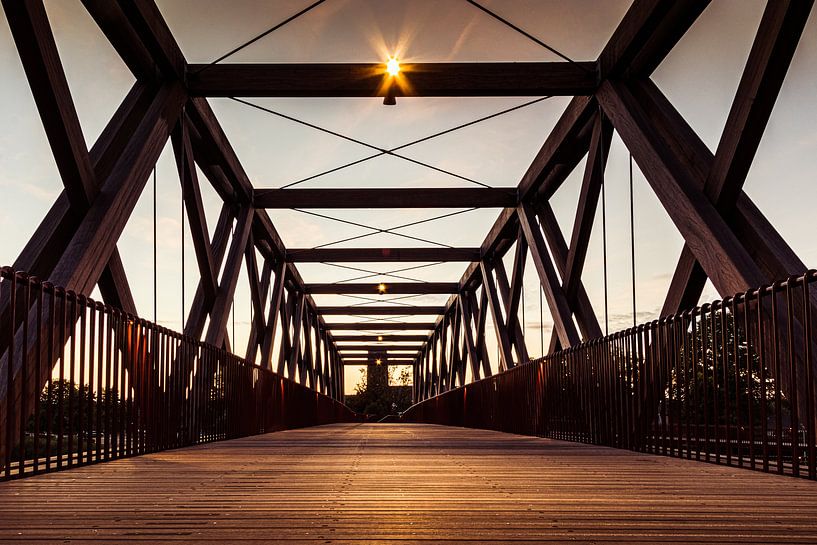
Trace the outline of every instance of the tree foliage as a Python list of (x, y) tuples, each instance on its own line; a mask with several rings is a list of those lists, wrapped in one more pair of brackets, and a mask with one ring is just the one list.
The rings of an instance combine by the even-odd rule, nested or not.
[[(398, 375), (396, 366), (389, 366), (387, 373), (374, 373), (374, 377), (369, 377), (366, 369), (361, 369), (361, 377), (355, 388), (355, 395), (347, 397), (347, 404), (357, 412), (369, 415), (376, 419), (403, 411), (411, 405), (410, 370), (406, 368), (402, 368)], [(396, 386), (389, 386), (390, 383), (396, 383)]]
[(682, 420), (695, 424), (728, 424), (744, 426), (751, 424), (758, 427), (764, 414), (770, 418), (778, 405), (783, 419), (788, 420), (789, 404), (784, 392), (777, 389), (768, 349), (764, 351), (764, 359), (760, 357), (755, 340), (747, 336), (743, 328), (737, 325), (731, 312), (717, 310), (712, 313), (707, 313), (686, 331), (687, 341), (679, 352), (678, 365), (672, 369), (670, 382), (665, 392), (666, 410), (671, 419), (680, 415)]

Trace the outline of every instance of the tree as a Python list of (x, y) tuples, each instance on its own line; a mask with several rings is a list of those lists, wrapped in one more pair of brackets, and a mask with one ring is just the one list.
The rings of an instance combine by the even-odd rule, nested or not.
[(687, 345), (678, 352), (678, 365), (672, 369), (671, 380), (665, 391), (668, 415), (671, 419), (680, 414), (682, 421), (698, 425), (720, 425), (759, 426), (764, 415), (768, 418), (775, 415), (777, 402), (783, 420), (787, 422), (790, 406), (784, 392), (777, 388), (773, 370), (770, 366), (771, 358), (767, 349), (761, 370), (761, 359), (751, 337), (736, 323), (731, 312), (719, 310), (706, 314), (687, 330)]
[[(391, 414), (395, 414), (403, 411), (411, 405), (411, 390), (410, 386), (411, 374), (408, 369), (402, 368), (398, 376), (396, 367), (388, 366), (387, 371), (380, 373), (375, 372), (370, 374), (366, 368), (361, 369), (361, 376), (355, 388), (355, 394), (347, 397), (347, 405), (357, 412), (369, 415), (376, 420)], [(397, 383), (391, 387), (390, 383)]]

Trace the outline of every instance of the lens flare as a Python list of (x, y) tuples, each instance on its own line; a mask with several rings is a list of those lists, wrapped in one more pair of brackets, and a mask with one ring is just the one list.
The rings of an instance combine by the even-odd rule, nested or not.
[(386, 71), (393, 77), (397, 75), (400, 71), (400, 65), (397, 59), (391, 56), (386, 63)]

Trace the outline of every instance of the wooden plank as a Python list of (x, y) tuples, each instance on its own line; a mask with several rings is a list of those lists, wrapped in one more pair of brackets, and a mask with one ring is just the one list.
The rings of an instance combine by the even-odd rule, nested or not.
[(437, 315), (445, 312), (445, 307), (441, 306), (407, 306), (403, 305), (395, 306), (376, 306), (358, 305), (356, 306), (322, 306), (317, 309), (319, 313), (325, 316), (332, 315), (353, 315), (357, 316), (366, 315), (376, 316), (407, 315)]
[(248, 63), (234, 64), (223, 63), (211, 66), (192, 64), (188, 66), (187, 81), (191, 94), (199, 96), (222, 97), (373, 97), (377, 96), (414, 97), (510, 96), (591, 95), (596, 87), (596, 64), (592, 62), (524, 62), (502, 63), (481, 62), (477, 63), (403, 63), (397, 81), (391, 84), (383, 63), (281, 64)]
[(457, 208), (490, 207), (502, 208), (516, 205), (516, 188), (474, 188), (383, 188), (271, 189), (254, 189), (254, 207), (267, 209), (302, 208), (337, 209), (344, 208), (358, 209), (381, 208)]
[[(0, 484), (0, 537), (19, 545), (45, 545), (63, 541), (81, 544), (155, 542), (204, 545), (264, 542), (273, 534), (277, 541), (302, 545), (418, 542), (447, 544), (560, 543), (671, 543), (772, 544), (813, 542), (817, 531), (817, 487), (813, 482), (710, 464), (563, 441), (464, 428), (415, 424), (341, 424), (285, 431), (150, 454)], [(191, 489), (191, 483), (207, 483)]]
[(385, 292), (381, 293), (379, 289), (380, 284), (356, 283), (327, 283), (305, 284), (304, 288), (308, 294), (367, 294), (380, 295), (403, 294), (445, 294), (458, 293), (458, 284), (454, 282), (396, 282), (386, 284)]
[(287, 261), (296, 263), (305, 262), (471, 262), (480, 260), (480, 248), (461, 248), (429, 247), (427, 248), (342, 248), (288, 249), (286, 253)]

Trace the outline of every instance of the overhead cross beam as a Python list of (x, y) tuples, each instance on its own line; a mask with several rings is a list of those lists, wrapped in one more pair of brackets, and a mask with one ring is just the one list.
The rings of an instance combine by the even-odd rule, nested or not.
[[(456, 293), (458, 289), (458, 284), (454, 282), (420, 282), (414, 283), (400, 282), (381, 284), (355, 283), (324, 283), (306, 284), (304, 288), (308, 294), (357, 294), (380, 295), (405, 294), (445, 294)], [(389, 299), (384, 299), (385, 303)]]
[(326, 323), (327, 329), (336, 331), (345, 330), (392, 330), (396, 331), (409, 330), (426, 330), (430, 331), (435, 328), (433, 323), (411, 323), (401, 322), (379, 321), (374, 321), (370, 322), (336, 323)]
[(304, 249), (288, 249), (286, 255), (287, 261), (296, 263), (303, 262), (332, 262), (339, 263), (350, 262), (354, 263), (361, 262), (469, 262), (478, 261), (480, 257), (480, 248), (460, 248), (430, 247), (428, 248), (326, 248)]
[(284, 64), (260, 64), (254, 63), (205, 65), (190, 64), (186, 77), (191, 94), (197, 96), (224, 97), (374, 97), (382, 96), (411, 97), (514, 96), (583, 95), (592, 94), (597, 85), (596, 62), (556, 62), (482, 63), (403, 63), (398, 80), (392, 85), (386, 77), (385, 65), (380, 63)]
[[(234, 64), (188, 65), (153, 0), (117, 1), (83, 0), (83, 4), (138, 80), (93, 149), (86, 148), (41, 1), (3, 2), (65, 189), (15, 264), (86, 294), (98, 283), (106, 300), (128, 309), (134, 305), (115, 244), (171, 131), (201, 279), (185, 331), (200, 337), (209, 318), (206, 340), (229, 347), (226, 325), (242, 262), (247, 264), (253, 312), (248, 359), (260, 348), (262, 365), (270, 368), (276, 345), (280, 372), (338, 396), (344, 375), (337, 342), (424, 342), (415, 362), (415, 391), (429, 396), (463, 384), (468, 363), (474, 379), (491, 374), (484, 330), (490, 315), (500, 344), (500, 369), (528, 358), (519, 317), (526, 261), (534, 264), (555, 322), (552, 350), (601, 334), (581, 277), (610, 139), (609, 117), (686, 241), (666, 304), (674, 309), (695, 302), (708, 275), (722, 294), (803, 270), (801, 261), (741, 189), (813, 2), (769, 2), (716, 153), (712, 154), (648, 77), (704, 10), (708, 1), (635, 0), (596, 62), (404, 64), (399, 78), (386, 79), (382, 64)], [(516, 188), (254, 189), (205, 96), (537, 96), (575, 95)], [(286, 249), (264, 209), (271, 208), (477, 208), (503, 208), (481, 248)], [(293, 262), (465, 261), (470, 263), (459, 283), (304, 284)], [(372, 306), (324, 307), (327, 315), (388, 316), (439, 315), (433, 325), (389, 321), (325, 324), (311, 294), (383, 294), (451, 294), (444, 307)], [(586, 154), (588, 159), (570, 241), (565, 241), (548, 201)], [(225, 203), (211, 239), (203, 213), (197, 166)], [(429, 329), (428, 335), (332, 335), (330, 329)], [(501, 259), (516, 244), (510, 278)], [(363, 143), (383, 155), (395, 152)], [(264, 262), (259, 278), (256, 251)]]
[(377, 316), (396, 316), (419, 315), (436, 315), (441, 314), (445, 311), (445, 307), (439, 306), (408, 306), (404, 305), (394, 306), (370, 306), (358, 305), (356, 306), (321, 306), (317, 309), (319, 313), (325, 316), (332, 315), (347, 315), (362, 316), (366, 315)]
[[(337, 343), (346, 342), (384, 342), (395, 343), (404, 342), (408, 343), (421, 342), (428, 340), (428, 335), (373, 335), (365, 334), (363, 335), (334, 335), (333, 338)], [(338, 344), (339, 349), (345, 345)]]
[(391, 353), (398, 352), (406, 352), (415, 353), (422, 345), (397, 346), (391, 345), (386, 346), (367, 344), (361, 344), (359, 345), (342, 345), (338, 347), (340, 352), (357, 351), (364, 351), (387, 352)]
[[(414, 363), (415, 360), (407, 358), (384, 358), (381, 362), (382, 365), (408, 365)], [(344, 365), (357, 366), (363, 365), (369, 362), (372, 362), (371, 358), (343, 358), (342, 361)]]
[(517, 206), (516, 188), (347, 188), (341, 189), (329, 188), (327, 189), (255, 189), (253, 202), (256, 208), (277, 209), (287, 209), (291, 208), (304, 209), (316, 208), (321, 209), (340, 209), (344, 208), (359, 209), (386, 208), (485, 208), (490, 207), (499, 208)]

